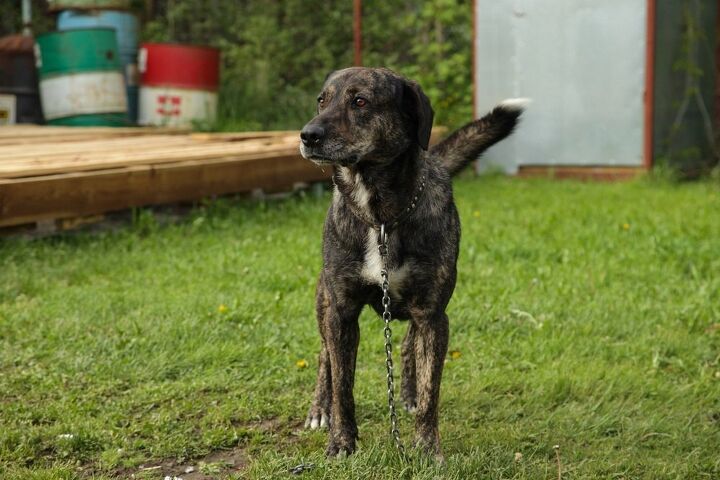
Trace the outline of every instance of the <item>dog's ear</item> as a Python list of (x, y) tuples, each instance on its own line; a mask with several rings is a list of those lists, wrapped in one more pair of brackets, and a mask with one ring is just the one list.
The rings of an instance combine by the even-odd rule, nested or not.
[(416, 136), (417, 142), (423, 150), (428, 150), (434, 114), (429, 98), (424, 93), (420, 86), (415, 82), (407, 80), (403, 82), (403, 105), (405, 110), (413, 120), (417, 129)]

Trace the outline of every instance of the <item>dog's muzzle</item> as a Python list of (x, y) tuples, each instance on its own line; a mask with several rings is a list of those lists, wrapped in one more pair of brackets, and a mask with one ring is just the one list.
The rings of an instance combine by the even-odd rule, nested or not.
[(308, 147), (315, 147), (319, 146), (326, 134), (325, 129), (319, 125), (307, 124), (303, 128), (300, 134), (301, 139), (304, 145)]

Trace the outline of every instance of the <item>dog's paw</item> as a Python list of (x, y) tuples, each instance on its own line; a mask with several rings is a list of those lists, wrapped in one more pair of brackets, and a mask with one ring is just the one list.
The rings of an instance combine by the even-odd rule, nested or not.
[(415, 390), (415, 386), (405, 382), (403, 384), (401, 391), (401, 396), (403, 404), (404, 409), (411, 414), (415, 414), (417, 407), (417, 403)]
[(414, 415), (416, 413), (417, 407), (414, 399), (412, 400), (403, 400), (403, 405), (405, 410), (409, 413)]
[(425, 435), (421, 435), (417, 434), (414, 442), (413, 447), (421, 451), (429, 457), (433, 458), (437, 463), (444, 463), (444, 457), (441, 451), (440, 445), (439, 434), (435, 432)]
[(319, 429), (325, 429), (329, 428), (330, 424), (330, 415), (328, 411), (319, 407), (313, 406), (310, 410), (307, 416), (304, 426), (306, 429), (310, 429), (314, 430)]
[(327, 457), (332, 458), (342, 458), (354, 453), (356, 446), (354, 439), (340, 438), (342, 439), (332, 439), (330, 440), (325, 453)]

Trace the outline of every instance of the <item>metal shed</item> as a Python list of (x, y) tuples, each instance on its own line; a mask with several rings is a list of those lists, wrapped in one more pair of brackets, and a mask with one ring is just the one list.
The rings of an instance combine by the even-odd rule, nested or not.
[[(490, 150), (478, 165), (478, 170), (499, 169), (509, 173), (530, 174), (552, 171), (559, 176), (596, 176), (612, 178), (630, 176), (649, 168), (664, 155), (692, 151), (697, 158), (713, 155), (703, 119), (708, 115), (713, 119), (715, 80), (715, 35), (719, 0), (657, 1), (653, 0), (559, 0), (551, 2), (536, 0), (474, 0), (473, 39), (474, 106), (477, 117), (504, 98), (525, 97), (533, 99), (521, 123), (521, 132)], [(697, 26), (707, 44), (697, 48), (696, 63), (703, 72), (697, 85), (708, 112), (703, 112), (694, 102), (684, 110), (681, 133), (673, 124), (678, 117), (685, 91), (684, 74), (676, 65), (685, 57), (686, 8), (702, 9)]]

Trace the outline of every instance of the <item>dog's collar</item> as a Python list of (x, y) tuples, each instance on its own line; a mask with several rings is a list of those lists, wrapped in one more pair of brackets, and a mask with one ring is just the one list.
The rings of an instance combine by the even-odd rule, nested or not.
[[(384, 222), (385, 230), (389, 231), (395, 228), (407, 219), (417, 206), (421, 195), (425, 188), (426, 182), (426, 177), (424, 173), (420, 177), (418, 185), (412, 199), (407, 207), (402, 210), (396, 218), (388, 222)], [(376, 223), (366, 217), (365, 212), (358, 209), (354, 203), (350, 200), (347, 203), (351, 211), (356, 217), (375, 230), (379, 232), (381, 227), (381, 223)], [(337, 183), (335, 180), (335, 175), (332, 176), (333, 183), (337, 187)]]
[[(420, 180), (414, 195), (409, 205), (392, 221), (385, 224), (385, 229), (391, 230), (407, 219), (417, 206), (420, 196), (425, 188), (425, 183), (426, 181), (424, 173), (420, 178)], [(374, 229), (380, 231), (380, 225), (373, 225)]]

